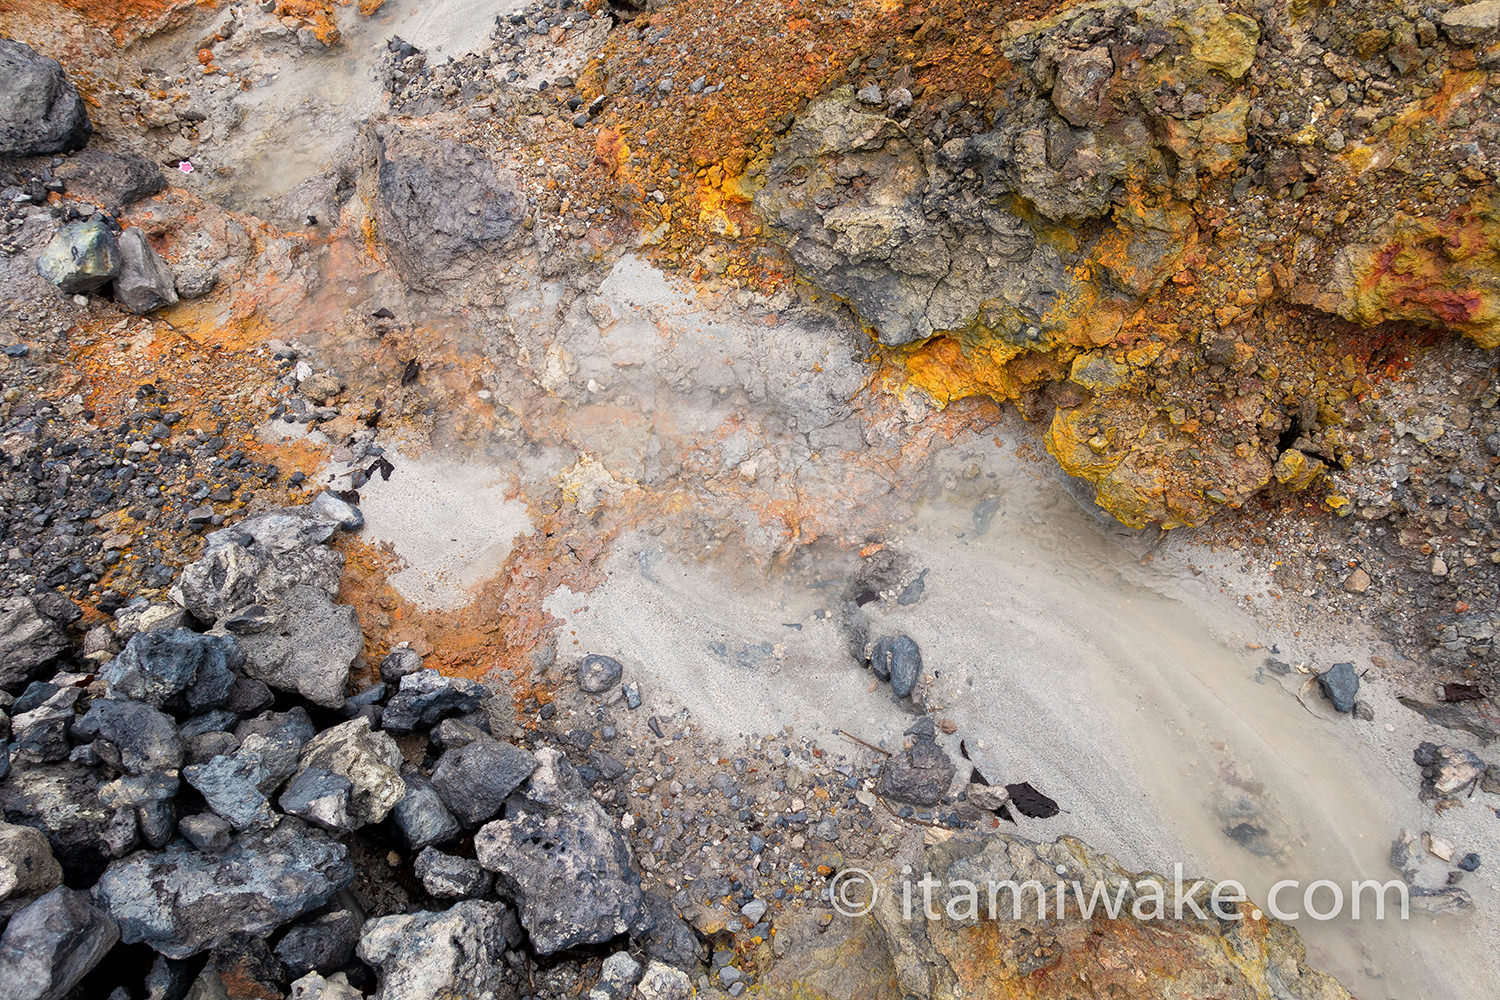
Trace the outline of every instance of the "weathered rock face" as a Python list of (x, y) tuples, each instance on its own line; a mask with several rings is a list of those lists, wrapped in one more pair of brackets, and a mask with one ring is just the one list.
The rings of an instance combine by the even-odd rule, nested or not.
[(92, 135), (92, 127), (82, 100), (57, 61), (41, 55), (24, 43), (0, 38), (0, 156), (27, 156), (60, 153), (82, 148)]
[(439, 996), (490, 997), (502, 983), (503, 965), (505, 908), (498, 904), (471, 900), (463, 902), (442, 913), (422, 912), (381, 918), (367, 923), (357, 950), (360, 958), (380, 971), (379, 1000), (420, 1000)]
[(158, 853), (140, 852), (108, 866), (93, 893), (119, 925), (121, 937), (126, 943), (144, 942), (168, 958), (186, 958), (211, 946), (217, 939), (232, 933), (263, 935), (319, 906), (352, 881), (354, 874), (344, 845), (295, 819), (285, 818), (273, 830), (246, 832), (227, 850), (215, 855), (201, 854), (181, 841)]
[(499, 886), (516, 901), (521, 919), (537, 952), (547, 954), (582, 945), (603, 942), (637, 927), (645, 914), (645, 905), (628, 846), (601, 806), (585, 790), (573, 768), (558, 750), (545, 748), (537, 752), (538, 767), (523, 790), (508, 803), (506, 817), (483, 826), (475, 837), (475, 851), (482, 866), (497, 873)]
[[(1088, 343), (1088, 311), (1096, 307), (1097, 287), (1078, 279), (1084, 262), (1111, 273), (1113, 295), (1129, 302), (1158, 284), (1185, 248), (1188, 213), (1175, 200), (1190, 190), (1197, 172), (1222, 173), (1244, 156), (1247, 103), (1232, 85), (1248, 68), (1259, 32), (1255, 22), (1211, 4), (1191, 16), (1209, 37), (1196, 37), (1175, 4), (1160, 1), (1133, 12), (1120, 5), (1088, 4), (1088, 30), (1074, 32), (1068, 20), (1040, 27), (1023, 23), (1012, 37), (1007, 57), (1028, 67), (1026, 89), (993, 130), (935, 147), (910, 138), (897, 122), (862, 106), (847, 89), (811, 104), (779, 144), (754, 205), (783, 237), (796, 263), (816, 284), (850, 301), (884, 344), (903, 345), (946, 331), (1006, 357), (1067, 342)], [(1159, 91), (1167, 80), (1193, 88), (1203, 103), (1186, 116), (1163, 106)], [(1117, 69), (1132, 61), (1144, 65), (1126, 76)]]
[[(1236, 1000), (1348, 1000), (1349, 995), (1330, 976), (1307, 967), (1302, 942), (1289, 927), (1271, 919), (1249, 920), (1250, 905), (1240, 903), (1245, 919), (1221, 922), (1207, 906), (1214, 886), (1207, 883), (1191, 897), (1210, 916), (1199, 921), (1184, 901), (1185, 919), (1154, 919), (1155, 912), (1174, 913), (1173, 879), (1129, 871), (1068, 837), (1047, 845), (1004, 835), (961, 835), (929, 849), (912, 866), (946, 886), (966, 882), (981, 886), (976, 916), (970, 915), (967, 892), (933, 894), (934, 917), (923, 912), (922, 890), (913, 888), (912, 918), (903, 913), (901, 876), (894, 871), (875, 876), (880, 889), (870, 915), (820, 931), (811, 917), (781, 922), (777, 944), (787, 955), (768, 974), (767, 996), (783, 998), (812, 994), (832, 1000), (918, 998), (922, 1000), (956, 1000), (960, 997), (1054, 998), (1065, 994), (1140, 1000), (1215, 996)], [(1090, 920), (1082, 917), (1071, 897), (1065, 919), (1036, 920), (1036, 892), (1022, 893), (1021, 919), (1014, 919), (1010, 892), (1002, 891), (991, 919), (986, 885), (1030, 880), (1049, 887), (1078, 881), (1087, 900), (1095, 883), (1105, 884), (1111, 901), (1126, 883), (1118, 918), (1106, 916), (1101, 905)], [(1153, 889), (1136, 887), (1141, 879), (1154, 879), (1163, 890), (1164, 905), (1157, 911)], [(1145, 920), (1131, 913), (1138, 900)]]
[(382, 239), (399, 264), (404, 278), (417, 287), (431, 290), (493, 265), (494, 254), (518, 233), (525, 214), (525, 200), (513, 175), (478, 154), (476, 150), (443, 137), (440, 129), (389, 125), (380, 144), (377, 211)]

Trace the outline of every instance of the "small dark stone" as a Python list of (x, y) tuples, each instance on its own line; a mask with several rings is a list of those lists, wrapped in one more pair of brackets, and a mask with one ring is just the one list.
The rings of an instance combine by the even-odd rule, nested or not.
[(611, 657), (598, 654), (590, 654), (583, 659), (579, 665), (577, 675), (578, 685), (583, 691), (591, 693), (601, 693), (619, 684), (623, 675), (623, 667), (619, 661)]
[(1478, 869), (1481, 864), (1481, 859), (1478, 853), (1470, 852), (1457, 862), (1457, 867), (1468, 872), (1472, 872)]
[(1354, 670), (1353, 663), (1341, 662), (1332, 665), (1329, 670), (1317, 675), (1317, 682), (1324, 695), (1337, 711), (1345, 714), (1353, 711), (1360, 684), (1360, 679)]

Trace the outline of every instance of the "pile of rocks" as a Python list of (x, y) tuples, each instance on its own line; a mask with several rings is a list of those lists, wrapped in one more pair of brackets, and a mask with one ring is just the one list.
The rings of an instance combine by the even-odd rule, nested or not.
[(327, 493), (304, 506), (262, 513), (208, 535), (203, 556), (182, 571), (168, 603), (130, 605), (91, 632), (87, 654), (33, 635), (33, 662), (9, 661), (3, 687), (0, 853), (0, 996), (44, 1000), (85, 992), (123, 996), (278, 996), (412, 1000), (438, 995), (524, 995), (533, 958), (610, 958), (590, 982), (597, 997), (686, 997), (693, 989), (687, 970), (701, 959), (700, 944), (666, 900), (643, 891), (627, 840), (559, 748), (509, 743), (510, 706), (483, 684), (423, 669), (420, 655), (400, 646), (380, 664), (379, 678), (349, 693), (363, 641), (354, 609), (335, 602), (343, 561), (328, 541), (363, 522), (357, 509)]

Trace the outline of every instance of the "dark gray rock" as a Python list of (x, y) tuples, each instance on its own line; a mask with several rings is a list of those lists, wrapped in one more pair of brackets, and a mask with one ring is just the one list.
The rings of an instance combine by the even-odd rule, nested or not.
[(348, 965), (359, 942), (364, 919), (351, 908), (339, 908), (293, 926), (287, 930), (275, 949), (276, 956), (294, 977), (314, 971), (329, 974)]
[(123, 942), (143, 942), (166, 956), (179, 959), (196, 954), (231, 932), (264, 936), (285, 923), (320, 906), (353, 881), (354, 872), (345, 847), (326, 834), (289, 817), (272, 829), (242, 833), (228, 849), (216, 854), (203, 854), (180, 841), (157, 853), (138, 853), (108, 866), (93, 893), (119, 925)]
[(165, 190), (166, 182), (160, 169), (152, 162), (133, 152), (110, 152), (97, 149), (85, 149), (69, 157), (55, 172), (55, 176), (65, 183), (69, 194), (90, 199), (109, 207), (123, 207)]
[(611, 657), (598, 654), (590, 654), (584, 658), (578, 666), (577, 679), (579, 687), (585, 692), (596, 693), (607, 691), (620, 683), (623, 675), (623, 668), (619, 661)]
[(921, 675), (922, 661), (919, 646), (909, 637), (904, 635), (884, 636), (876, 642), (870, 658), (871, 667), (878, 677), (890, 681), (893, 692), (899, 697), (906, 697), (910, 695)]
[(645, 898), (646, 904), (641, 924), (632, 930), (632, 937), (641, 945), (648, 957), (676, 967), (691, 968), (702, 963), (705, 956), (703, 947), (693, 930), (677, 911), (668, 898), (658, 893), (646, 893)]
[(336, 709), (344, 703), (350, 665), (362, 650), (364, 641), (357, 613), (351, 606), (335, 604), (320, 588), (299, 585), (290, 589), (283, 598), (269, 605), (276, 622), (265, 631), (243, 636), (241, 641), (246, 653), (245, 672), (276, 689), (295, 693), (319, 705)]
[(428, 779), (413, 767), (408, 766), (401, 769), (406, 790), (405, 795), (395, 806), (390, 817), (396, 833), (410, 850), (419, 850), (430, 845), (445, 843), (456, 838), (462, 831), (462, 827), (445, 805), (441, 796)]
[(1317, 682), (1323, 694), (1336, 710), (1342, 713), (1348, 713), (1354, 711), (1360, 680), (1351, 662), (1334, 663), (1328, 670), (1317, 675)]
[(264, 682), (254, 678), (238, 677), (233, 684), (223, 706), (226, 710), (231, 711), (240, 716), (249, 716), (268, 708), (274, 703), (274, 696), (269, 687)]
[(489, 890), (492, 876), (476, 860), (443, 853), (432, 847), (427, 847), (419, 853), (414, 863), (414, 871), (426, 891), (432, 896), (442, 899), (482, 898)]
[(121, 266), (115, 281), (115, 298), (130, 311), (139, 315), (149, 313), (178, 301), (172, 271), (151, 246), (143, 230), (133, 227), (123, 231), (118, 239)]
[(176, 724), (170, 716), (144, 702), (116, 699), (101, 699), (93, 702), (88, 711), (74, 725), (75, 736), (85, 739), (105, 739), (118, 748), (121, 765), (130, 775), (180, 768), (183, 761), (183, 750)]
[(101, 836), (101, 842), (105, 855), (112, 859), (124, 857), (136, 848), (141, 842), (137, 810), (132, 807), (120, 807), (115, 809), (110, 821), (106, 826)]
[(1081, 128), (1087, 127), (1106, 116), (1106, 102), (1108, 86), (1115, 69), (1108, 46), (1099, 45), (1085, 50), (1065, 49), (1057, 55), (1057, 76), (1050, 96), (1059, 114), (1073, 126)]
[(283, 812), (306, 820), (324, 829), (334, 831), (351, 831), (360, 825), (350, 817), (352, 784), (347, 778), (319, 768), (308, 768), (300, 771), (290, 780), (278, 799), (278, 805)]
[(172, 800), (160, 800), (144, 803), (136, 808), (137, 823), (141, 838), (150, 848), (159, 849), (166, 846), (175, 836), (177, 825), (177, 814), (175, 804)]
[(183, 817), (178, 824), (179, 832), (198, 850), (206, 852), (218, 852), (228, 847), (232, 840), (233, 827), (223, 818), (212, 813), (202, 813)]
[(479, 997), (493, 995), (504, 982), (505, 908), (497, 903), (466, 900), (441, 913), (423, 912), (383, 917), (366, 923), (357, 950), (359, 958), (380, 972), (379, 1000), (430, 1000), (434, 997)]
[(208, 807), (238, 830), (271, 827), (277, 822), (266, 791), (261, 790), (271, 783), (271, 777), (260, 754), (238, 751), (232, 755), (219, 756), (203, 764), (189, 766), (183, 769), (183, 778), (201, 794)]
[(37, 261), (38, 273), (67, 294), (83, 294), (99, 290), (112, 281), (120, 272), (121, 258), (117, 237), (100, 218), (65, 224), (43, 250)]
[(1472, 787), (1482, 779), (1486, 770), (1484, 762), (1470, 751), (1449, 745), (1438, 746), (1429, 742), (1422, 742), (1413, 755), (1414, 761), (1422, 767), (1422, 792), (1425, 797), (1446, 798)]
[(460, 822), (472, 827), (494, 816), (500, 806), (537, 768), (537, 760), (524, 750), (490, 738), (484, 738), (444, 753), (434, 770), (431, 780), (446, 806)]
[(387, 702), (382, 716), (384, 728), (390, 732), (403, 733), (431, 727), (444, 718), (474, 712), (489, 694), (484, 685), (469, 679), (446, 677), (435, 670), (425, 669), (402, 677), (398, 692)]
[(191, 264), (185, 264), (178, 267), (176, 274), (176, 290), (181, 300), (190, 300), (200, 298), (208, 294), (217, 284), (218, 276), (216, 268)]
[(93, 134), (84, 104), (77, 91), (67, 79), (60, 64), (18, 41), (0, 38), (0, 156), (28, 156), (61, 153), (82, 148)]
[(382, 680), (389, 685), (398, 684), (401, 679), (422, 670), (422, 656), (409, 647), (399, 647), (391, 650), (381, 662), (380, 673)]
[(143, 774), (122, 777), (106, 783), (99, 788), (99, 799), (108, 807), (117, 809), (123, 806), (135, 808), (152, 803), (171, 800), (177, 793), (181, 784), (175, 772), (151, 772)]
[(118, 657), (104, 668), (103, 677), (109, 698), (137, 700), (158, 707), (196, 713), (218, 706), (226, 700), (236, 680), (233, 669), (243, 663), (243, 654), (238, 640), (231, 636), (206, 635), (183, 629), (143, 632), (132, 637)]
[(0, 937), (0, 1000), (58, 1000), (68, 994), (112, 949), (120, 937), (115, 922), (82, 892), (57, 887), (13, 916)]
[(57, 887), (62, 882), (62, 869), (54, 857), (45, 835), (40, 831), (31, 827), (0, 822), (0, 900), (32, 899)]
[(56, 622), (41, 613), (31, 599), (23, 596), (15, 596), (0, 604), (0, 689), (15, 690), (22, 688), (58, 657), (70, 645), (66, 635)]
[(514, 175), (480, 150), (449, 139), (438, 129), (389, 124), (380, 146), (376, 211), (386, 247), (408, 284), (431, 291), (466, 275), (473, 267), (480, 266), (520, 233), (527, 203)]
[(101, 837), (114, 812), (99, 800), (98, 790), (107, 777), (98, 770), (69, 761), (12, 771), (0, 784), (0, 808), (9, 822), (36, 828), (46, 835), (53, 852), (66, 869), (81, 872), (97, 871), (98, 847)]
[(364, 525), (364, 517), (358, 507), (324, 490), (317, 495), (306, 505), (310, 516), (334, 523), (341, 531), (356, 531)]
[(68, 759), (71, 749), (68, 739), (69, 730), (75, 718), (74, 706), (80, 695), (80, 689), (74, 686), (53, 690), (39, 705), (11, 717), (11, 730), (10, 763), (17, 767), (56, 762)]
[(882, 765), (876, 787), (877, 794), (895, 800), (921, 806), (935, 805), (949, 789), (956, 771), (953, 761), (934, 740), (918, 738), (909, 748), (888, 758)]
[(645, 904), (628, 846), (602, 807), (587, 793), (570, 764), (552, 747), (537, 751), (538, 766), (525, 791), (508, 802), (506, 818), (487, 823), (475, 836), (475, 849), (482, 866), (497, 873), (499, 887), (517, 903), (521, 921), (538, 953), (547, 954), (582, 945), (601, 943), (639, 926), (645, 917)]

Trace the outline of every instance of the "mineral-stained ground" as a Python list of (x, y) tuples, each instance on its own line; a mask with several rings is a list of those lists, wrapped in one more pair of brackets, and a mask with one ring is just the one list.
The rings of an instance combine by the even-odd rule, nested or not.
[[(1500, 715), (1500, 1), (590, 0), (0, 0), (0, 920), (0, 998), (688, 997), (1480, 998), (1496, 979)], [(1277, 877), (1396, 879), (1421, 914), (1409, 925), (1123, 918), (913, 919), (893, 908), (903, 878), (1133, 878), (1181, 862), (1214, 880), (1245, 879), (1258, 906)], [(856, 918), (839, 909), (842, 874), (868, 870), (880, 903)]]

